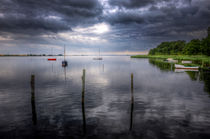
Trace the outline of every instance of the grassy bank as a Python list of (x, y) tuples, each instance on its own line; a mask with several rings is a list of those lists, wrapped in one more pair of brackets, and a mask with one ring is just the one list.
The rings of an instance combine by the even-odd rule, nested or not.
[(193, 60), (191, 61), (199, 60), (205, 62), (210, 62), (210, 56), (198, 55), (138, 55), (134, 56), (131, 56), (131, 58), (156, 58), (163, 59), (172, 58), (176, 60)]

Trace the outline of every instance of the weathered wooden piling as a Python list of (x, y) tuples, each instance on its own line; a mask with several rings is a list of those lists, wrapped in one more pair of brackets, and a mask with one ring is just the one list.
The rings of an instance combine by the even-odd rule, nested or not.
[(35, 75), (31, 75), (31, 100), (32, 114), (32, 120), (34, 125), (36, 125), (37, 121), (36, 109), (35, 100)]
[(133, 93), (133, 73), (131, 73), (131, 93)]
[(130, 119), (130, 125), (129, 130), (131, 131), (132, 130), (133, 122), (133, 114), (134, 102), (133, 89), (133, 73), (131, 73), (131, 106)]
[(85, 111), (85, 106), (84, 102), (85, 96), (85, 69), (83, 69), (82, 82), (82, 110), (83, 124), (83, 130), (84, 136), (86, 133), (86, 124)]

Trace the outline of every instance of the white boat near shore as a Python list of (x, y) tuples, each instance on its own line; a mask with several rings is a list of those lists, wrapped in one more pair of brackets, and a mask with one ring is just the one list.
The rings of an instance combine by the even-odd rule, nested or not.
[(178, 60), (174, 60), (173, 58), (169, 58), (165, 61), (168, 61), (170, 63), (178, 63)]
[(189, 69), (194, 70), (192, 69), (197, 70), (200, 68), (197, 66), (187, 66), (176, 64), (175, 63), (175, 68), (178, 69)]
[(193, 62), (191, 61), (182, 61), (182, 64), (191, 64)]

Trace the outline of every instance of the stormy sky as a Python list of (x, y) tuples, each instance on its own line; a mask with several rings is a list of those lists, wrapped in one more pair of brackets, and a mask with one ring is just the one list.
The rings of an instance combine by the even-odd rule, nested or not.
[(85, 54), (96, 52), (100, 48), (103, 53), (130, 53), (143, 51), (147, 51), (164, 41), (183, 40), (188, 41), (195, 38), (203, 39), (207, 34), (207, 27), (210, 26), (210, 0), (0, 0), (0, 53), (8, 54), (12, 54), (16, 53), (20, 54), (27, 53), (52, 53), (52, 48), (55, 55), (63, 52), (63, 46), (66, 46), (68, 54)]

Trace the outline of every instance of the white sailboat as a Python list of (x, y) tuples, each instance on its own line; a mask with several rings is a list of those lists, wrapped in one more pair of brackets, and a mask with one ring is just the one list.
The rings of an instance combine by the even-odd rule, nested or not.
[(175, 68), (178, 69), (185, 69), (198, 70), (200, 68), (197, 66), (187, 66), (176, 64), (175, 63)]
[(99, 56), (92, 59), (95, 60), (103, 60), (103, 59), (100, 55), (100, 47), (99, 50)]

